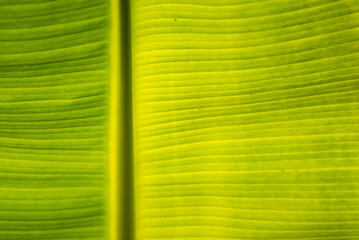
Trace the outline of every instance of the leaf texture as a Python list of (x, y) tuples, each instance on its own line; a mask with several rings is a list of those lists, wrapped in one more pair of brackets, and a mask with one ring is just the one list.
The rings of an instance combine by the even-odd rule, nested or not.
[(108, 55), (109, 29), (109, 5), (107, 0), (16, 0), (0, 0), (0, 239), (5, 240), (25, 239), (30, 240), (60, 239), (67, 240), (90, 239), (94, 240), (107, 239), (107, 153), (109, 65)]
[(132, 11), (134, 147), (136, 214), (136, 232), (138, 240), (180, 240), (268, 239), (275, 240), (312, 239), (359, 239), (359, 177), (358, 144), (359, 136), (358, 53), (359, 5), (357, 0), (305, 0), (301, 1), (279, 0), (131, 0)]

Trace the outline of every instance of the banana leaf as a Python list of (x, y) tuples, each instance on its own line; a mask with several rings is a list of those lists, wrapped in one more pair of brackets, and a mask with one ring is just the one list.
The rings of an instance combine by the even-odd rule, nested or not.
[(355, 0), (41, 0), (0, 0), (0, 240), (260, 240), (354, 240), (359, 238), (359, 3)]

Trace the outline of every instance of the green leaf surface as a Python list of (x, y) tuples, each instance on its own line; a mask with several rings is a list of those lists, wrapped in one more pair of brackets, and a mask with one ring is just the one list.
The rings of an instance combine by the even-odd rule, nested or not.
[(184, 240), (265, 239), (276, 240), (359, 239), (359, 144), (359, 86), (358, 75), (359, 5), (357, 0), (306, 0), (302, 1), (280, 0), (132, 0), (132, 40), (135, 187), (136, 204), (136, 232), (138, 240)]
[(0, 0), (0, 7), (0, 236), (1, 240), (24, 239), (29, 240), (62, 239), (70, 240), (89, 239), (93, 240), (108, 239), (107, 215), (108, 209), (107, 174), (109, 59), (109, 5), (107, 0), (20, 0), (16, 1)]
[[(359, 2), (355, 0), (117, 0), (0, 0), (0, 240), (132, 240), (133, 229), (137, 240), (295, 240), (354, 240), (359, 238)], [(135, 205), (134, 228), (133, 222), (131, 205)]]

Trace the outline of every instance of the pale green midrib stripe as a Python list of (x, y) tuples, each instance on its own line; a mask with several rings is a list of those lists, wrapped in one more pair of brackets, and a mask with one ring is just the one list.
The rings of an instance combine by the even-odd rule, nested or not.
[(121, 29), (122, 39), (121, 46), (123, 51), (122, 54), (122, 62), (123, 76), (122, 74), (123, 86), (122, 93), (123, 109), (122, 113), (124, 117), (124, 130), (122, 138), (123, 146), (123, 157), (126, 161), (123, 166), (124, 174), (123, 178), (124, 182), (123, 195), (124, 193), (123, 212), (121, 212), (124, 221), (122, 226), (124, 230), (119, 239), (128, 240), (133, 240), (137, 239), (136, 232), (135, 203), (134, 171), (133, 142), (133, 106), (132, 102), (133, 80), (132, 71), (133, 73), (132, 62), (132, 23), (133, 25), (132, 16), (132, 6), (129, 0), (119, 0), (122, 7), (121, 12)]

